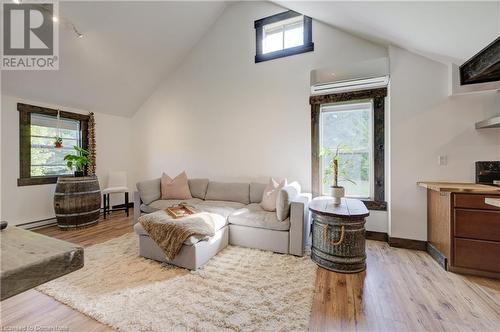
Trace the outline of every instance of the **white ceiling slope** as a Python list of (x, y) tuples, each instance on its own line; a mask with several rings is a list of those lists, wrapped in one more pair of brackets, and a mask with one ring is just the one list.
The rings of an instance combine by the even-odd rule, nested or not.
[(222, 2), (60, 2), (60, 15), (75, 24), (85, 36), (79, 40), (68, 27), (60, 26), (60, 69), (56, 71), (2, 71), (2, 94), (8, 94), (47, 103), (123, 116), (132, 116), (172, 69), (176, 67), (221, 14), (226, 4)]
[(418, 2), (401, 1), (397, 2), (359, 1), (274, 1), (282, 6), (286, 7), (363, 38), (386, 45), (392, 44), (441, 62), (452, 62), (461, 64), (495, 39), (500, 35), (500, 0), (483, 2), (479, 1), (462, 1), (452, 2), (448, 1)]
[[(185, 1), (87, 2), (60, 2), (60, 15), (74, 23), (85, 36), (79, 40), (69, 28), (60, 26), (60, 69), (56, 71), (2, 71), (2, 94), (8, 94), (42, 102), (93, 111), (124, 116), (131, 116), (190, 51), (222, 13), (227, 4), (223, 2), (204, 1), (198, 2)], [(500, 1), (484, 2), (425, 2), (273, 1), (284, 7), (292, 9), (350, 33), (381, 44), (393, 44), (439, 61), (461, 63), (500, 35)]]

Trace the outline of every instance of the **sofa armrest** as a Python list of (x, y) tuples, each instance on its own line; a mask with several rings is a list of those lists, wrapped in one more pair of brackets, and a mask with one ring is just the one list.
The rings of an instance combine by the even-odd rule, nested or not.
[(303, 256), (304, 252), (309, 240), (310, 230), (310, 220), (308, 206), (312, 198), (311, 193), (300, 193), (292, 199), (290, 207), (290, 220), (289, 243), (289, 253), (298, 256)]
[(137, 223), (138, 219), (141, 215), (141, 200), (140, 195), (138, 191), (134, 191), (134, 224)]

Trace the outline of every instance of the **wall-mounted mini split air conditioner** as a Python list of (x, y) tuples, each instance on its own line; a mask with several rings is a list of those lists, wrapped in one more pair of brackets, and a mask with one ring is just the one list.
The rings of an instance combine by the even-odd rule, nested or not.
[(317, 84), (311, 87), (311, 93), (315, 95), (317, 94), (336, 93), (358, 90), (362, 90), (386, 87), (389, 82), (389, 76), (378, 77), (366, 78), (325, 83)]
[(340, 65), (338, 67), (322, 68), (311, 71), (311, 94), (315, 95), (322, 94), (338, 93), (358, 90), (362, 90), (386, 87), (389, 82), (389, 61), (387, 57), (377, 59)]

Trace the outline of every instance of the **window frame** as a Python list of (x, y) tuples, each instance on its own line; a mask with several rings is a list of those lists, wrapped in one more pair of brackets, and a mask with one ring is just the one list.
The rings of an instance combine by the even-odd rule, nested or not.
[[(57, 116), (58, 110), (49, 108), (25, 104), (21, 103), (17, 103), (17, 109), (19, 113), (19, 147), (20, 175), (17, 182), (17, 186), (24, 186), (50, 184), (56, 183), (59, 176), (31, 176), (31, 114), (33, 113), (52, 116)], [(60, 117), (63, 118), (80, 121), (80, 129), (82, 140), (81, 144), (84, 149), (88, 149), (88, 126), (89, 116), (87, 115), (63, 111), (59, 111)]]
[(373, 104), (373, 150), (374, 158), (373, 162), (374, 180), (374, 196), (372, 200), (362, 200), (369, 210), (387, 210), (387, 204), (385, 198), (385, 98), (387, 95), (387, 88), (378, 88), (376, 89), (364, 90), (322, 95), (310, 96), (311, 114), (311, 147), (312, 193), (314, 198), (322, 194), (321, 185), (320, 163), (321, 161), (319, 147), (320, 149), (320, 119), (321, 105), (343, 102), (362, 102), (368, 100), (372, 100)]
[[(314, 44), (312, 41), (312, 19), (295, 11), (290, 10), (285, 12), (284, 12), (260, 19), (254, 22), (254, 26), (256, 34), (256, 48), (255, 63), (262, 62), (293, 55), (314, 51)], [(304, 43), (301, 45), (263, 54), (262, 44), (263, 40), (264, 26), (274, 23), (292, 18), (299, 16), (303, 16), (303, 25)]]

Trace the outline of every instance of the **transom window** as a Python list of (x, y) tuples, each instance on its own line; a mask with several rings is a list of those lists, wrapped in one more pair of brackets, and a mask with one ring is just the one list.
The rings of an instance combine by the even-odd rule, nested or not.
[(260, 62), (301, 53), (312, 51), (314, 50), (314, 45), (312, 41), (312, 19), (293, 11), (288, 11), (283, 13), (278, 14), (255, 21), (256, 37), (256, 53), (255, 62)]
[[(346, 196), (367, 199), (373, 199), (373, 105), (371, 101), (363, 102), (327, 104), (321, 106), (320, 125), (320, 151), (330, 150), (334, 153), (338, 152), (339, 170), (340, 168), (339, 185), (345, 187)], [(321, 171), (322, 195), (329, 195), (331, 191), (332, 178), (330, 172), (325, 172), (329, 167), (333, 154), (322, 154), (320, 163)]]
[(303, 45), (304, 41), (303, 35), (304, 25), (303, 27), (304, 20), (302, 15), (293, 18), (266, 25), (263, 28), (263, 38), (262, 42), (263, 44), (262, 53), (265, 54), (297, 46)]
[(88, 124), (89, 116), (75, 113), (18, 103), (17, 108), (19, 112), (20, 150), (20, 175), (18, 181), (18, 186), (34, 185), (56, 183), (58, 176), (73, 174), (67, 167), (63, 157), (68, 154), (75, 154), (74, 146), (87, 148)]

